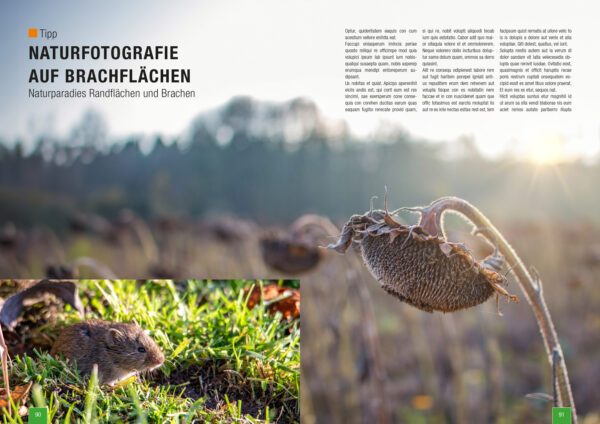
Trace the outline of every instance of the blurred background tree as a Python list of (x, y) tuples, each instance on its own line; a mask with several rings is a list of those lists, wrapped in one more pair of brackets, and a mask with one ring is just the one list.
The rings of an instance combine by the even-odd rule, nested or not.
[(517, 219), (555, 218), (570, 219), (582, 217), (598, 221), (600, 201), (597, 191), (600, 174), (600, 165), (575, 162), (541, 166), (506, 155), (494, 160), (482, 156), (471, 137), (435, 143), (413, 136), (396, 125), (384, 125), (369, 137), (359, 138), (351, 134), (344, 122), (331, 122), (323, 117), (314, 103), (303, 98), (283, 103), (260, 102), (248, 97), (236, 97), (217, 110), (199, 115), (186, 135), (171, 140), (156, 136), (148, 152), (141, 147), (149, 143), (145, 136), (133, 136), (124, 141), (112, 140), (102, 116), (89, 110), (64, 140), (42, 135), (28, 152), (18, 140), (0, 145), (0, 221), (12, 221), (18, 226), (45, 224), (60, 232), (66, 228), (65, 216), (75, 211), (99, 214), (111, 219), (123, 208), (129, 208), (145, 218), (166, 215), (195, 216), (225, 212), (263, 222), (289, 223), (301, 213), (320, 213), (337, 220), (346, 218), (349, 211), (367, 210), (370, 196), (382, 193), (386, 183), (390, 188), (390, 199), (405, 204), (421, 204), (443, 195), (457, 195), (476, 203), (489, 212), (493, 219), (506, 219), (511, 205), (517, 201), (526, 212)]

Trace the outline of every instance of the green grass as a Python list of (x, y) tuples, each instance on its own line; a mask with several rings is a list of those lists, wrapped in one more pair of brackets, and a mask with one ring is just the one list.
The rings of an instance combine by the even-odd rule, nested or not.
[[(81, 280), (80, 293), (88, 318), (99, 318), (114, 321), (135, 321), (155, 339), (165, 354), (166, 361), (160, 369), (116, 389), (99, 388), (94, 377), (83, 377), (73, 368), (43, 352), (36, 351), (34, 356), (15, 357), (10, 372), (11, 386), (34, 382), (31, 398), (26, 406), (48, 406), (51, 422), (158, 422), (181, 423), (191, 421), (213, 423), (263, 422), (299, 422), (300, 346), (299, 322), (289, 324), (278, 315), (270, 316), (261, 305), (251, 310), (247, 308), (244, 287), (251, 286), (255, 281), (208, 281), (190, 280), (180, 283), (167, 280), (142, 281), (128, 280)], [(55, 327), (47, 329), (49, 335), (54, 336), (61, 326), (81, 320), (77, 312), (68, 311), (58, 315)], [(22, 418), (3, 414), (4, 423), (22, 423)]]

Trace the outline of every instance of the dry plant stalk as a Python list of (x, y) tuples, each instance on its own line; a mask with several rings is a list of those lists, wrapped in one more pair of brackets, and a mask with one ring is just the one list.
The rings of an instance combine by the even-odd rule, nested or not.
[[(505, 261), (510, 265), (534, 313), (544, 342), (550, 365), (556, 364), (556, 386), (558, 406), (572, 408), (573, 423), (577, 423), (576, 411), (564, 358), (552, 320), (543, 296), (542, 285), (538, 275), (532, 276), (514, 250), (502, 235), (480, 211), (465, 200), (454, 197), (445, 197), (435, 201), (426, 207), (412, 208), (401, 208), (393, 212), (372, 210), (363, 215), (354, 215), (344, 227), (338, 243), (329, 247), (344, 253), (353, 242), (358, 243), (363, 258), (371, 273), (379, 280), (386, 291), (403, 301), (428, 312), (435, 310), (449, 312), (474, 306), (484, 302), (494, 294), (501, 295), (518, 302), (517, 298), (506, 291), (503, 286), (506, 281), (500, 270)], [(481, 235), (496, 248), (494, 254), (482, 261), (477, 261), (463, 244), (448, 242), (443, 227), (443, 214), (448, 211), (461, 215), (474, 225), (474, 232)], [(391, 217), (401, 210), (421, 213), (418, 225), (404, 226)], [(553, 361), (553, 353), (558, 356), (558, 361)]]
[(3, 334), (1, 326), (0, 327), (0, 348), (1, 364), (6, 395), (8, 403), (8, 412), (10, 416), (12, 414), (12, 410), (10, 401), (11, 397), (8, 372), (8, 363), (9, 359), (8, 354), (8, 350)]

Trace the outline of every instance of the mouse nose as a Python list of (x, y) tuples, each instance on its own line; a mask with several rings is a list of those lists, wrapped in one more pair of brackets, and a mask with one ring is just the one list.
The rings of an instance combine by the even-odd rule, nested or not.
[(163, 353), (161, 352), (160, 351), (156, 358), (156, 362), (157, 366), (162, 364), (164, 361), (165, 357)]
[(162, 365), (165, 359), (164, 354), (160, 351), (156, 352), (152, 352), (152, 354), (148, 355), (146, 359), (147, 366), (152, 369), (154, 369)]

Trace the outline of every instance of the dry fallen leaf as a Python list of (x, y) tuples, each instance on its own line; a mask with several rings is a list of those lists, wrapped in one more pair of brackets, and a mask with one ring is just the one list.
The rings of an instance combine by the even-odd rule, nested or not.
[[(6, 397), (10, 396), (10, 387), (8, 373), (8, 349), (4, 337), (2, 329), (0, 324), (0, 359), (3, 376), (4, 386), (4, 392)], [(8, 404), (8, 411), (9, 415), (12, 414), (12, 409), (11, 411), (12, 406), (10, 402)]]
[(43, 280), (24, 290), (9, 297), (4, 303), (0, 312), (0, 322), (6, 326), (9, 330), (14, 331), (15, 326), (18, 319), (26, 302), (29, 303), (35, 303), (43, 299), (46, 294), (53, 294), (58, 298), (74, 307), (83, 317), (84, 313), (83, 306), (79, 297), (76, 283), (69, 281), (57, 281)]
[[(28, 400), (29, 394), (32, 384), (32, 382), (27, 383), (29, 384), (16, 386), (11, 390), (10, 395), (15, 405), (24, 404)], [(3, 387), (0, 390), (0, 411), (3, 411), (4, 409), (9, 410), (9, 403), (8, 399), (6, 395), (6, 391)], [(21, 409), (19, 409), (19, 413), (21, 416)]]
[[(279, 297), (286, 296), (286, 297), (267, 305), (267, 310), (273, 314), (279, 311), (285, 319), (292, 320), (300, 318), (300, 294), (299, 290), (286, 287), (281, 287), (274, 283), (263, 286), (262, 295), (263, 301), (267, 303)], [(255, 285), (248, 299), (248, 307), (251, 309), (255, 307), (261, 300), (260, 285)], [(246, 295), (250, 289), (251, 288), (246, 288)]]

